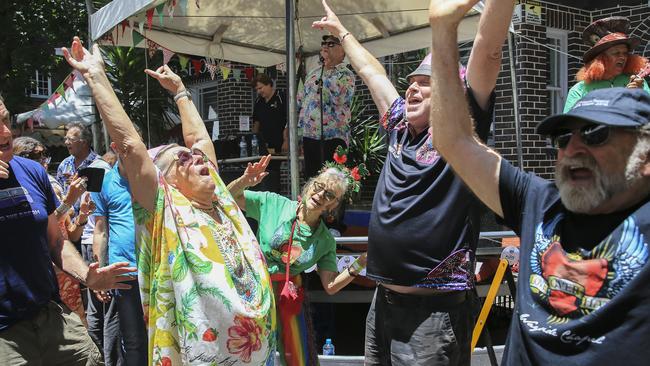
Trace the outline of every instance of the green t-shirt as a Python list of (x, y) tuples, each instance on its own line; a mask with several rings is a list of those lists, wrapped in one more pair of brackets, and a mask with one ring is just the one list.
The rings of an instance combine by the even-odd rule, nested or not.
[[(257, 237), (263, 253), (267, 261), (269, 274), (284, 273), (286, 264), (283, 260), (286, 256), (288, 242), (292, 224), (296, 216), (297, 202), (280, 195), (270, 192), (244, 191), (246, 203), (246, 216), (255, 219), (259, 222)], [(301, 224), (297, 226), (294, 233), (290, 269), (291, 275), (296, 275), (317, 264), (319, 270), (338, 272), (336, 260), (336, 242), (321, 219), (319, 226), (314, 233), (308, 225)]]
[[(579, 82), (571, 88), (567, 96), (567, 98), (563, 112), (566, 113), (571, 110), (574, 105), (587, 94), (592, 91), (598, 89), (614, 87), (626, 87), (630, 79), (630, 75), (622, 74), (610, 80), (594, 81), (588, 84), (583, 81)], [(650, 89), (648, 85), (644, 80), (643, 89), (650, 94)]]

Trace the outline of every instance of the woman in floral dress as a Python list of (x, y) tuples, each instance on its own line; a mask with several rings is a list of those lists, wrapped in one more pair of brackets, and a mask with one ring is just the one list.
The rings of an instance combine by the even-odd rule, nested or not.
[(251, 229), (217, 173), (215, 152), (209, 135), (180, 78), (165, 65), (156, 71), (146, 70), (147, 74), (157, 79), (163, 87), (173, 94), (179, 110), (186, 147), (167, 145), (148, 152), (118, 100), (106, 76), (100, 52), (95, 46), (92, 53), (83, 48), (79, 39), (75, 37), (71, 51), (64, 49), (64, 55), (71, 66), (80, 72), (92, 91), (98, 109), (124, 164), (134, 201), (138, 255), (139, 284), (149, 337), (149, 363), (156, 365), (263, 365), (272, 354), (275, 326), (274, 302), (270, 280), (259, 246)]

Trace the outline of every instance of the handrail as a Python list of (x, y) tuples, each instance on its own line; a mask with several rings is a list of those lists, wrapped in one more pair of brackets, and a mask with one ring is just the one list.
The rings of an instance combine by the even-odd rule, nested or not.
[[(368, 236), (352, 236), (350, 237), (336, 237), (334, 238), (337, 244), (367, 244), (368, 240)], [(487, 239), (492, 238), (501, 238), (518, 237), (513, 231), (487, 231), (480, 233), (479, 238), (483, 238)]]

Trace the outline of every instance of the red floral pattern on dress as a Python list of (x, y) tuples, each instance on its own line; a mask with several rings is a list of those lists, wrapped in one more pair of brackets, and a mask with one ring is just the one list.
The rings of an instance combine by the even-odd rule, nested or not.
[(261, 340), (260, 336), (262, 331), (259, 325), (253, 320), (239, 316), (236, 316), (234, 322), (236, 324), (228, 329), (228, 334), (230, 338), (227, 342), (227, 348), (231, 354), (239, 354), (240, 359), (244, 362), (250, 362), (252, 353), (261, 349)]

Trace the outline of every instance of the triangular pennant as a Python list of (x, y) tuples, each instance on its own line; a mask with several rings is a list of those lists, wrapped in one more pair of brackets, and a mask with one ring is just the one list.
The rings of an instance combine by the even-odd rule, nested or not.
[(147, 42), (148, 53), (150, 58), (152, 58), (155, 54), (158, 48), (158, 44), (155, 42), (151, 40), (147, 39), (146, 44)]
[(43, 103), (40, 107), (43, 111), (45, 111), (49, 110), (49, 104), (47, 101)]
[(187, 13), (188, 0), (179, 0), (178, 6), (180, 14), (182, 15), (186, 15)]
[(139, 22), (138, 26), (140, 34), (144, 34), (144, 24), (143, 22)]
[(178, 54), (178, 56), (180, 64), (182, 70), (186, 69), (188, 64), (189, 58), (180, 54)]
[(192, 59), (192, 66), (194, 69), (194, 71), (195, 75), (201, 73), (202, 69), (201, 59)]
[(220, 68), (222, 74), (223, 80), (226, 80), (228, 77), (231, 71), (231, 70), (229, 67), (221, 65)]
[(240, 69), (233, 69), (233, 75), (237, 82), (241, 80), (241, 74), (242, 70)]
[(133, 29), (132, 33), (132, 37), (133, 47), (137, 47), (144, 39), (144, 36), (134, 29)]
[(128, 25), (129, 27), (129, 21), (125, 19), (121, 22), (122, 32), (122, 36), (123, 38), (125, 34), (125, 30)]
[(255, 69), (258, 71), (256, 72), (261, 73), (265, 73), (265, 68), (263, 67), (259, 67)]
[(199, 0), (195, 0), (195, 1), (196, 6), (199, 10), (200, 8)]
[(74, 79), (75, 78), (74, 74), (70, 74), (64, 81), (64, 85), (69, 89), (71, 89), (76, 92), (74, 89), (73, 85)]
[(175, 53), (167, 48), (161, 47), (162, 48), (163, 56), (163, 64), (167, 64), (171, 58), (172, 58)]
[(152, 7), (151, 9), (150, 9), (146, 11), (147, 23), (147, 27), (150, 31), (151, 30), (153, 18), (154, 10)]
[(60, 84), (55, 91), (57, 93), (67, 102), (67, 99), (65, 95), (65, 91), (64, 84)]
[(163, 26), (163, 15), (165, 4), (166, 3), (162, 3), (155, 8), (159, 18), (159, 22), (161, 27)]
[(254, 74), (254, 69), (251, 67), (246, 67), (245, 69), (244, 67), (244, 72), (248, 81), (252, 81)]
[(206, 66), (208, 70), (212, 80), (214, 80), (217, 70), (217, 65), (212, 63), (206, 63)]
[(168, 12), (170, 19), (173, 19), (174, 15), (175, 8), (176, 4), (176, 0), (172, 0), (170, 1), (168, 0)]

